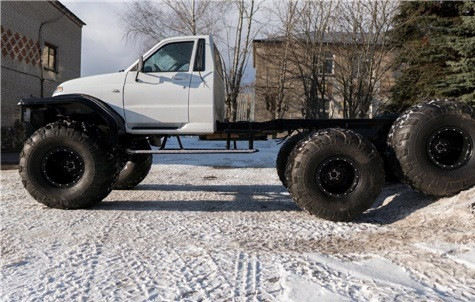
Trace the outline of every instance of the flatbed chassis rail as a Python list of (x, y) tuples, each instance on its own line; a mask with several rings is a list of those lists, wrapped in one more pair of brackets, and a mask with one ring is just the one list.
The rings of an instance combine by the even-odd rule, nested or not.
[[(164, 136), (163, 141), (159, 149), (149, 150), (135, 150), (127, 149), (127, 154), (220, 154), (224, 153), (239, 154), (246, 154), (258, 152), (254, 147), (254, 140), (266, 140), (268, 135), (275, 135), (281, 133), (287, 133), (284, 139), (295, 131), (314, 131), (327, 128), (340, 128), (353, 130), (368, 138), (374, 142), (379, 141), (384, 141), (394, 120), (394, 119), (318, 119), (309, 120), (303, 119), (282, 119), (264, 122), (218, 122), (217, 126), (218, 130), (215, 134), (207, 136), (200, 136), (200, 139), (205, 140), (226, 141), (226, 145), (224, 149), (208, 149), (184, 148), (179, 135), (168, 135)], [(176, 136), (179, 148), (166, 148), (168, 140), (172, 136)], [(248, 149), (238, 149), (235, 141), (248, 141)], [(233, 142), (233, 148), (231, 148), (231, 142)]]
[(286, 133), (283, 139), (289, 136), (295, 131), (301, 132), (304, 131), (315, 131), (328, 128), (339, 128), (352, 130), (371, 140), (376, 146), (379, 149), (384, 147), (387, 136), (395, 118), (384, 118), (380, 119), (281, 119), (263, 122), (217, 122), (217, 130), (215, 134), (210, 136), (199, 136), (203, 140), (222, 140), (226, 141), (226, 150), (231, 150), (231, 142), (234, 142), (234, 150), (236, 150), (236, 141), (248, 141), (248, 150), (254, 150), (254, 141), (266, 139), (270, 135), (276, 135), (280, 133)]

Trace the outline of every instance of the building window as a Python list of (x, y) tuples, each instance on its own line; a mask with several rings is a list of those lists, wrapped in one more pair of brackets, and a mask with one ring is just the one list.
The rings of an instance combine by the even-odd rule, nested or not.
[(330, 75), (334, 74), (334, 57), (333, 53), (327, 52), (323, 55), (322, 63), (321, 67), (319, 71), (320, 74)]
[(43, 50), (43, 55), (42, 59), (44, 68), (45, 70), (49, 70), (55, 72), (57, 72), (57, 47), (52, 45), (48, 43), (45, 43)]
[(368, 75), (369, 67), (371, 63), (372, 62), (368, 59), (364, 57), (366, 56), (362, 53), (358, 53), (352, 60), (352, 77), (354, 78), (363, 77)]

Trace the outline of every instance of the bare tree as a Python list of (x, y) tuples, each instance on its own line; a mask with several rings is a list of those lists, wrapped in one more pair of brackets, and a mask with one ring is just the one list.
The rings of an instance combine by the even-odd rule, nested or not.
[(226, 69), (226, 100), (227, 116), (230, 121), (235, 121), (237, 114), (237, 99), (240, 92), (243, 78), (250, 57), (252, 42), (259, 31), (261, 27), (256, 28), (256, 14), (261, 7), (263, 1), (249, 0), (231, 0), (232, 8), (238, 10), (235, 19), (235, 23), (231, 22), (226, 28), (226, 37), (223, 41), (227, 50), (227, 55), (230, 63)]
[[(388, 35), (398, 3), (387, 0), (358, 0), (350, 2), (312, 1), (297, 2), (289, 0), (282, 15), (291, 16), (295, 8), (295, 16), (289, 24), (289, 19), (281, 18), (278, 26), (269, 36), (264, 47), (256, 47), (260, 62), (266, 61), (265, 69), (261, 65), (257, 80), (259, 96), (265, 101), (267, 111), (274, 113), (270, 118), (279, 118), (283, 112), (293, 110), (292, 105), (298, 97), (302, 115), (307, 118), (326, 118), (341, 110), (345, 118), (365, 117), (387, 99), (393, 79), (392, 71), (393, 47), (388, 41)], [(278, 8), (279, 2), (273, 4)]]
[(339, 6), (338, 15), (338, 24), (343, 35), (338, 44), (339, 60), (336, 61), (335, 78), (337, 84), (335, 88), (341, 95), (343, 99), (343, 112), (345, 118), (367, 117), (371, 106), (383, 101), (384, 89), (390, 85), (390, 75), (393, 47), (389, 42), (388, 36), (393, 16), (396, 11), (396, 4), (390, 0), (368, 1), (362, 1), (344, 2)]
[(294, 66), (291, 70), (294, 78), (298, 79), (303, 90), (302, 97), (302, 115), (306, 118), (327, 118), (326, 105), (329, 101), (327, 76), (328, 76), (327, 64), (328, 60), (328, 40), (330, 36), (333, 12), (338, 3), (323, 0), (303, 2), (297, 9), (297, 14), (300, 16), (295, 27), (289, 61)]
[(258, 80), (259, 84), (256, 89), (265, 103), (270, 119), (277, 119), (282, 118), (287, 111), (297, 100), (297, 95), (290, 80), (289, 65), (289, 56), (290, 58), (294, 32), (298, 16), (297, 11), (298, 1), (289, 0), (285, 1), (273, 1), (272, 5), (268, 9), (269, 14), (276, 19), (277, 23), (276, 28), (271, 29), (270, 39), (265, 40), (266, 46), (265, 53), (256, 53), (255, 56), (265, 56), (266, 68), (259, 76)]
[(223, 14), (227, 3), (209, 0), (164, 0), (159, 2), (145, 1), (135, 1), (128, 4), (125, 10), (121, 12), (121, 17), (124, 22), (125, 26), (126, 37), (141, 41), (145, 43), (144, 48), (147, 48), (165, 38), (180, 35), (219, 34), (223, 26)]

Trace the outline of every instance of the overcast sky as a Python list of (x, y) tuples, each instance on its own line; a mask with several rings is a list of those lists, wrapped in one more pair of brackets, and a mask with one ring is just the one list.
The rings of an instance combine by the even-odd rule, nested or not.
[(132, 64), (140, 55), (140, 47), (132, 42), (127, 42), (124, 36), (123, 26), (120, 23), (119, 13), (126, 5), (125, 1), (120, 2), (116, 1), (82, 1), (60, 0), (64, 5), (87, 24), (82, 30), (82, 40), (81, 77), (92, 75), (118, 71), (126, 68)]

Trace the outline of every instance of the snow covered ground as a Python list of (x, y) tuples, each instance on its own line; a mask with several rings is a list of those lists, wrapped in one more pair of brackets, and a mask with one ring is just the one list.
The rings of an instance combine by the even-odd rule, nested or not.
[[(253, 155), (171, 155), (155, 156), (151, 174), (136, 189), (129, 191), (113, 191), (104, 202), (89, 210), (62, 211), (44, 207), (32, 199), (21, 185), (17, 171), (2, 171), (0, 215), (1, 221), (1, 301), (7, 301), (156, 301), (464, 301), (475, 301), (475, 187), (454, 197), (435, 200), (413, 191), (400, 184), (388, 184), (374, 206), (357, 221), (350, 223), (336, 223), (318, 219), (298, 209), (278, 180), (273, 166), (278, 146), (272, 141), (256, 143), (261, 152)], [(194, 140), (188, 138), (185, 143), (194, 145)]]

